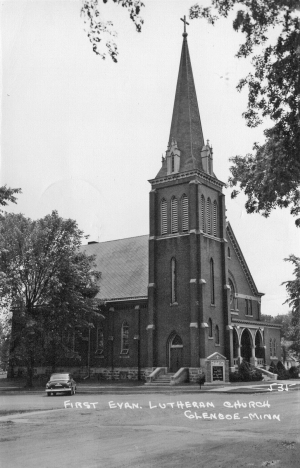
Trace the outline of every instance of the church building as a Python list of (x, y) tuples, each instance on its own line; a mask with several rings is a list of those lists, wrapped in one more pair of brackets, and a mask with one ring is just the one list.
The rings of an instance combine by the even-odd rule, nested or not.
[[(263, 294), (258, 291), (232, 228), (225, 214), (225, 197), (222, 190), (225, 184), (216, 177), (213, 166), (213, 151), (209, 142), (204, 140), (186, 33), (184, 31), (180, 63), (168, 147), (156, 176), (150, 180), (150, 229), (147, 235), (99, 243), (91, 242), (82, 248), (89, 255), (95, 255), (97, 267), (102, 274), (98, 297), (102, 305), (100, 320), (90, 332), (88, 362), (89, 370), (105, 378), (144, 378), (160, 367), (173, 374), (185, 368), (190, 381), (195, 380), (199, 372), (205, 371), (207, 358), (215, 353), (228, 359), (231, 371), (244, 359), (259, 368), (281, 359), (280, 336), (280, 326), (261, 321), (261, 303)], [(86, 365), (86, 357), (82, 356), (82, 365)]]

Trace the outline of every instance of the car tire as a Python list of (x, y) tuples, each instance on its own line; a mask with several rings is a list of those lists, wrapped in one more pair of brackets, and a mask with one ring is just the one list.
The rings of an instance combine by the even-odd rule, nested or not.
[(51, 395), (50, 391), (49, 393), (48, 391), (47, 396), (50, 397)]

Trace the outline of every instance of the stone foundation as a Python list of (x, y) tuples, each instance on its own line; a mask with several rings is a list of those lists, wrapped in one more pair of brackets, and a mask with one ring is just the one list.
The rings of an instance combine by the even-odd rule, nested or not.
[(199, 383), (199, 379), (200, 375), (206, 374), (203, 368), (201, 367), (198, 368), (189, 368), (189, 382), (192, 383)]
[[(119, 368), (115, 368), (112, 370), (111, 368), (91, 367), (90, 370), (90, 378), (97, 380), (138, 380), (138, 367)], [(87, 378), (88, 374), (88, 367), (65, 367), (57, 367), (55, 371), (57, 373), (69, 372), (74, 376), (75, 380)], [(34, 377), (46, 377), (51, 375), (52, 371), (52, 367), (36, 367), (34, 370)], [(14, 377), (25, 377), (27, 373), (26, 367), (17, 366), (13, 368)], [(146, 381), (147, 375), (148, 377), (155, 368), (140, 368), (140, 380)]]

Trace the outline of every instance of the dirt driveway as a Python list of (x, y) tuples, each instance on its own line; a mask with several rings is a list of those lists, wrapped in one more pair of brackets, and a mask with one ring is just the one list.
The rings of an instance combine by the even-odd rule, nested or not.
[[(2, 414), (8, 413), (0, 418), (1, 437), (0, 442), (0, 468), (36, 467), (43, 468), (61, 466), (91, 468), (147, 467), (151, 468), (178, 467), (223, 467), (251, 467), (274, 466), (282, 468), (298, 467), (300, 458), (300, 391), (252, 395), (220, 394), (120, 395), (91, 395), (59, 396), (48, 398), (43, 395), (5, 395), (0, 398)], [(34, 412), (17, 414), (26, 409)]]

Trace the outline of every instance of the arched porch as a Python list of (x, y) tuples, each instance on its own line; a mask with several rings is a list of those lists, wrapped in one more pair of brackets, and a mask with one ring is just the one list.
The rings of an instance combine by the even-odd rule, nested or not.
[(265, 362), (265, 348), (264, 343), (263, 330), (259, 327), (254, 327), (248, 326), (233, 326), (232, 341), (233, 357), (234, 365), (236, 366), (244, 360), (255, 366), (262, 367)]

